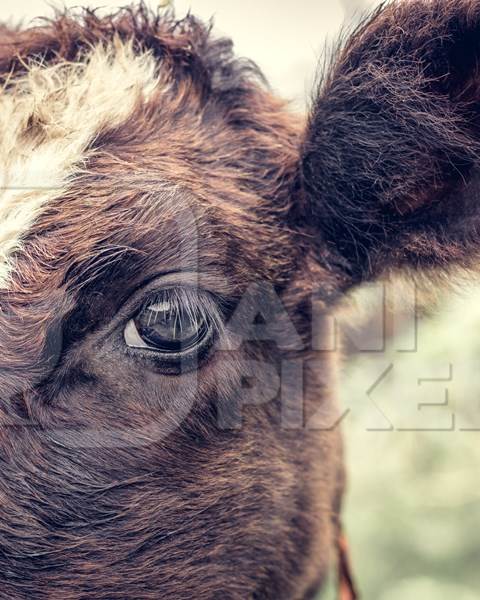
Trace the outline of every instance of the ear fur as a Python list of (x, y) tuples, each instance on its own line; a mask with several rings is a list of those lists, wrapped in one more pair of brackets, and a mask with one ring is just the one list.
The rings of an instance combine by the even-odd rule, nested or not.
[(348, 285), (376, 276), (387, 269), (407, 266), (415, 270), (444, 268), (454, 264), (469, 268), (475, 265), (480, 255), (480, 179), (478, 175), (480, 159), (480, 0), (402, 0), (383, 6), (361, 25), (339, 51), (319, 87), (304, 138), (301, 161), (301, 184), (305, 197), (304, 210), (305, 227), (313, 230), (320, 258), (337, 271)]

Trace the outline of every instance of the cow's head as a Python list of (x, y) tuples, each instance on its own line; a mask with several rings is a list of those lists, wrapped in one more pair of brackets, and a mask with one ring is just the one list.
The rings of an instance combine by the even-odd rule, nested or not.
[(342, 479), (341, 454), (333, 394), (332, 355), (315, 351), (311, 328), (313, 306), (326, 313), (350, 287), (397, 267), (426, 272), (475, 263), (478, 253), (477, 175), (479, 110), (478, 76), (480, 0), (410, 1), (388, 6), (359, 28), (340, 50), (322, 82), (306, 125), (268, 91), (256, 67), (233, 56), (230, 41), (212, 39), (209, 29), (191, 17), (179, 22), (167, 15), (153, 16), (142, 6), (102, 19), (89, 12), (63, 16), (28, 30), (1, 30), (0, 152), (2, 187), (0, 199), (0, 587), (9, 598), (309, 598), (325, 576), (337, 535)]

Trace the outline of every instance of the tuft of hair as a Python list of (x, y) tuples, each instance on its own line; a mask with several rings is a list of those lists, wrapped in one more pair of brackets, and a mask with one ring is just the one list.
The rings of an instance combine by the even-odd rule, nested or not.
[(212, 33), (212, 21), (205, 23), (190, 14), (181, 19), (177, 19), (172, 9), (149, 9), (143, 0), (128, 7), (121, 8), (112, 14), (102, 15), (98, 9), (83, 8), (55, 11), (52, 18), (42, 17), (36, 19), (36, 26), (23, 30), (19, 27), (11, 28), (5, 25), (0, 29), (0, 71), (3, 82), (7, 82), (12, 75), (25, 70), (32, 60), (45, 64), (79, 61), (95, 45), (109, 46), (115, 39), (131, 44), (136, 53), (150, 52), (156, 60), (166, 62), (175, 69), (176, 75), (188, 77), (207, 93), (214, 93), (230, 102), (233, 96), (249, 91), (253, 85), (266, 85), (266, 79), (252, 60), (234, 57), (232, 40), (225, 38), (213, 38)]
[(105, 131), (120, 126), (140, 106), (145, 105), (157, 94), (168, 92), (174, 97), (182, 87), (191, 89), (200, 103), (213, 100), (221, 114), (222, 106), (232, 112), (249, 104), (248, 99), (264, 86), (264, 78), (254, 63), (235, 57), (231, 40), (212, 37), (212, 23), (205, 24), (190, 15), (178, 21), (172, 11), (152, 11), (141, 2), (106, 16), (87, 8), (53, 13), (53, 17), (37, 19), (35, 26), (25, 29), (4, 25), (0, 27), (0, 230), (0, 288), (8, 286), (12, 268), (12, 255), (22, 247), (25, 237), (46, 206), (65, 193), (75, 176), (84, 170), (97, 142)]

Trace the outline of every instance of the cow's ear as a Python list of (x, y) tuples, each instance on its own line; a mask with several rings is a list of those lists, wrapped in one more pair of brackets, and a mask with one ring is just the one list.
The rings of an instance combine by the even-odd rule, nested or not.
[(309, 119), (303, 143), (301, 183), (304, 226), (311, 229), (320, 256), (333, 268), (341, 270), (343, 282), (354, 283), (376, 276), (387, 268), (407, 266), (416, 269), (435, 269), (454, 264), (470, 267), (478, 260), (480, 253), (480, 51), (480, 0), (405, 0), (390, 4), (378, 11), (356, 31), (339, 52), (322, 81)]

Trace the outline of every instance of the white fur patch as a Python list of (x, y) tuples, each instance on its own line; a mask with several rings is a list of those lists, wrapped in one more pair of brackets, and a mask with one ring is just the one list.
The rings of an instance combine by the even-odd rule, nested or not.
[(52, 66), (36, 63), (30, 64), (27, 73), (8, 83), (0, 93), (0, 288), (8, 287), (12, 268), (11, 259), (13, 253), (21, 248), (23, 239), (48, 203), (62, 194), (73, 177), (80, 171), (87, 156), (87, 147), (104, 128), (120, 125), (130, 114), (140, 99), (148, 100), (158, 84), (157, 63), (151, 53), (135, 54), (131, 44), (116, 40), (109, 46), (96, 46), (77, 63), (63, 63)]

